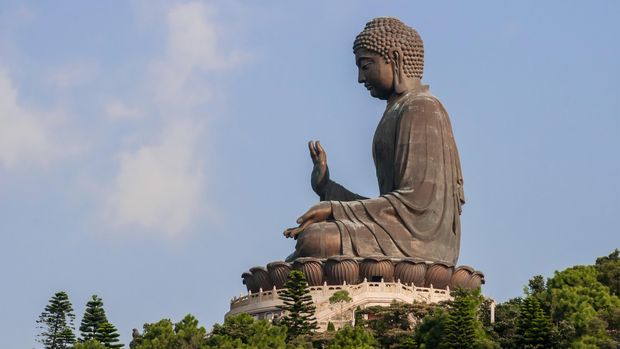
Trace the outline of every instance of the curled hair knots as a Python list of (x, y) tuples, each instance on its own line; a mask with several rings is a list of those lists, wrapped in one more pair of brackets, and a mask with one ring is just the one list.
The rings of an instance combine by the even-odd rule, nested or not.
[(388, 61), (390, 60), (389, 53), (390, 48), (400, 48), (403, 55), (403, 71), (407, 77), (413, 77), (422, 78), (424, 63), (424, 53), (423, 42), (420, 36), (416, 30), (406, 25), (398, 19), (391, 17), (378, 17), (368, 22), (363, 30), (356, 36), (353, 46), (353, 51), (363, 48), (377, 52)]

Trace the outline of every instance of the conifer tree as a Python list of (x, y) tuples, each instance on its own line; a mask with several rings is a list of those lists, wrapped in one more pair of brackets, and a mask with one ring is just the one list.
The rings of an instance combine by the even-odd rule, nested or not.
[(419, 348), (414, 338), (412, 337), (408, 337), (410, 338), (407, 338), (400, 343), (399, 344), (399, 349), (415, 349)]
[(329, 320), (327, 327), (327, 332), (335, 332), (335, 328), (334, 324), (330, 321)]
[(39, 328), (43, 330), (39, 335), (38, 342), (42, 343), (46, 349), (64, 349), (68, 348), (75, 343), (75, 336), (73, 332), (75, 315), (74, 316), (72, 305), (66, 293), (62, 291), (56, 293), (50, 300), (48, 304), (40, 315), (37, 321)]
[(72, 348), (73, 349), (107, 349), (107, 347), (98, 341), (94, 339), (89, 339), (91, 340), (76, 343)]
[(97, 331), (102, 324), (108, 322), (103, 306), (103, 302), (101, 298), (96, 295), (92, 295), (91, 300), (87, 302), (85, 312), (82, 320), (79, 329), (81, 333), (81, 341), (86, 341), (95, 338)]
[(284, 290), (280, 293), (279, 298), (283, 301), (284, 305), (280, 307), (285, 313), (281, 320), (281, 324), (285, 325), (288, 329), (288, 333), (287, 337), (291, 339), (301, 335), (311, 334), (317, 327), (315, 316), (315, 307), (309, 290), (307, 282), (303, 273), (296, 270), (290, 272), (288, 280), (284, 286)]
[(473, 298), (466, 295), (457, 295), (454, 300), (453, 307), (449, 312), (445, 327), (445, 334), (441, 342), (441, 347), (448, 349), (467, 349), (475, 347), (476, 337), (476, 304)]
[(111, 349), (119, 348), (123, 347), (123, 343), (119, 343), (118, 337), (120, 336), (115, 326), (108, 322), (103, 322), (99, 327), (95, 335), (95, 339), (101, 343), (107, 348), (113, 348)]
[(539, 301), (534, 297), (530, 296), (525, 299), (521, 306), (519, 319), (517, 325), (517, 342), (520, 348), (553, 348), (552, 335), (552, 325), (549, 319), (545, 315)]

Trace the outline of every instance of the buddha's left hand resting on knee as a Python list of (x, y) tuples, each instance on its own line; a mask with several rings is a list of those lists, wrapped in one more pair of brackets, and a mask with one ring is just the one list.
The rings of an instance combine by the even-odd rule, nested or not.
[(332, 217), (332, 207), (330, 201), (323, 201), (313, 206), (305, 213), (297, 219), (298, 227), (291, 228), (284, 230), (284, 235), (288, 238), (297, 238), (297, 235), (304, 231), (310, 224), (322, 222), (326, 221)]

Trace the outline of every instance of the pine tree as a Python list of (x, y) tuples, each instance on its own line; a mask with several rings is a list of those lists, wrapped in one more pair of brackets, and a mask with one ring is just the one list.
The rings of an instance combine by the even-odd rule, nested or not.
[(95, 338), (98, 328), (104, 323), (108, 322), (103, 306), (103, 302), (101, 298), (96, 295), (92, 295), (91, 300), (87, 302), (85, 312), (79, 329), (81, 333), (81, 341), (86, 341), (90, 339)]
[(315, 316), (315, 307), (309, 290), (307, 282), (303, 273), (296, 270), (290, 272), (288, 281), (286, 282), (284, 290), (280, 293), (279, 298), (283, 301), (284, 305), (280, 307), (285, 313), (281, 320), (281, 324), (285, 325), (288, 329), (288, 333), (287, 337), (291, 339), (301, 335), (311, 334), (317, 327)]
[(552, 325), (549, 319), (545, 315), (539, 301), (534, 297), (529, 296), (525, 299), (521, 306), (519, 319), (517, 325), (517, 342), (520, 348), (549, 348), (553, 347), (552, 336)]
[(399, 349), (415, 349), (419, 348), (414, 338), (410, 337), (408, 338), (407, 338), (400, 343), (399, 344)]
[(39, 336), (38, 342), (42, 343), (46, 349), (63, 349), (68, 348), (75, 343), (75, 336), (73, 332), (74, 325), (73, 324), (75, 317), (72, 306), (67, 294), (61, 291), (57, 293), (52, 297), (37, 321), (39, 327), (42, 331)]
[(98, 341), (94, 339), (89, 339), (91, 340), (76, 343), (72, 348), (73, 349), (107, 349), (107, 347)]
[(105, 347), (110, 348), (120, 348), (124, 345), (120, 343), (118, 337), (120, 336), (115, 326), (108, 322), (103, 322), (99, 327), (96, 332), (95, 337), (96, 340), (102, 343)]
[(327, 332), (335, 332), (335, 328), (334, 324), (330, 321), (329, 323), (328, 321)]
[(456, 295), (453, 306), (449, 313), (445, 328), (445, 334), (441, 342), (441, 347), (448, 349), (469, 349), (475, 347), (476, 337), (476, 304), (473, 298), (466, 295)]

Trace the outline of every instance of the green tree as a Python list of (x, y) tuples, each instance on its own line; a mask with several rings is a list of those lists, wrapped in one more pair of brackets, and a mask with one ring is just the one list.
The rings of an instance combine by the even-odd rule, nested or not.
[(595, 267), (598, 273), (597, 280), (607, 287), (609, 287), (612, 294), (620, 297), (620, 250), (615, 249), (611, 254), (605, 257), (600, 257), (596, 259)]
[(448, 318), (448, 311), (442, 307), (436, 307), (431, 310), (422, 320), (420, 324), (416, 328), (413, 337), (415, 341), (421, 349), (430, 349), (439, 348), (445, 329)]
[(400, 349), (418, 349), (419, 347), (413, 337), (410, 337), (406, 338), (400, 343), (399, 348)]
[(148, 323), (143, 325), (143, 334), (135, 337), (130, 344), (130, 348), (141, 349), (166, 349), (171, 348), (174, 343), (175, 335), (173, 323), (168, 319), (163, 319), (155, 323), (149, 324)]
[(75, 315), (74, 316), (72, 305), (66, 293), (62, 291), (56, 293), (50, 300), (48, 304), (37, 320), (38, 326), (42, 331), (38, 336), (38, 342), (42, 343), (46, 349), (63, 349), (68, 348), (75, 343), (75, 336), (73, 332)]
[(357, 327), (346, 326), (336, 332), (336, 334), (333, 340), (326, 349), (369, 349), (378, 348), (378, 343), (370, 332), (361, 327)]
[(288, 338), (291, 339), (301, 335), (306, 335), (312, 333), (317, 327), (315, 316), (315, 306), (309, 291), (307, 282), (303, 273), (294, 269), (289, 275), (289, 278), (278, 297), (284, 302), (280, 308), (284, 311), (284, 315), (281, 319), (280, 322), (288, 328)]
[(454, 300), (453, 307), (449, 312), (445, 328), (444, 337), (441, 341), (441, 347), (450, 349), (455, 348), (466, 349), (475, 348), (476, 330), (476, 308), (477, 306), (472, 298), (465, 295), (457, 295)]
[(553, 341), (552, 325), (549, 319), (544, 313), (537, 298), (531, 296), (526, 298), (521, 305), (517, 328), (517, 343), (520, 348), (530, 348), (537, 349), (552, 348), (556, 345)]
[(107, 319), (105, 311), (103, 307), (103, 302), (101, 298), (96, 295), (92, 295), (91, 300), (87, 301), (85, 312), (82, 320), (79, 329), (81, 333), (80, 341), (86, 341), (95, 337), (98, 329), (102, 324), (107, 322)]
[(355, 321), (355, 326), (359, 326), (364, 327), (365, 323), (362, 310), (360, 306), (358, 306), (355, 311), (355, 317), (354, 315)]
[(335, 332), (335, 328), (334, 324), (330, 321), (329, 323), (328, 321), (327, 331), (330, 332)]
[(412, 330), (416, 323), (418, 323), (436, 307), (443, 307), (447, 305), (443, 304), (437, 304), (415, 303), (411, 304), (397, 301), (393, 301), (388, 307), (382, 306), (373, 306), (356, 312), (360, 318), (363, 314), (368, 314), (371, 320), (361, 322), (362, 326), (366, 323), (368, 327), (382, 348), (402, 348), (407, 345), (411, 346)]
[[(310, 337), (312, 336), (299, 336), (291, 340), (286, 343), (286, 349), (312, 349), (316, 347), (319, 348), (323, 348), (325, 347), (320, 345), (322, 344), (318, 344), (319, 341), (317, 341), (318, 346), (314, 346), (314, 342), (312, 341), (315, 339)], [(267, 349), (266, 347), (262, 347), (259, 349), (263, 349), (263, 348)], [(313, 336), (317, 334), (315, 332), (315, 334)], [(273, 348), (269, 347), (269, 349)]]
[(334, 293), (329, 299), (330, 304), (335, 305), (339, 305), (340, 309), (339, 315), (340, 319), (340, 325), (341, 329), (343, 327), (344, 317), (344, 304), (352, 302), (352, 298), (350, 296), (348, 291), (344, 290), (339, 290)]
[(130, 348), (137, 349), (205, 349), (209, 348), (206, 342), (206, 331), (204, 327), (199, 327), (198, 322), (194, 316), (188, 314), (179, 322), (174, 325), (170, 319), (163, 319), (156, 323), (143, 325), (143, 334), (136, 334), (130, 345)]
[(549, 279), (547, 283), (547, 298), (549, 303), (551, 319), (558, 325), (561, 340), (560, 347), (568, 347), (579, 341), (580, 337), (587, 336), (598, 339), (597, 345), (604, 347), (619, 344), (613, 339), (617, 330), (618, 316), (614, 314), (620, 314), (620, 299), (611, 293), (608, 287), (599, 282), (597, 278), (598, 274), (595, 266), (575, 266), (555, 273), (554, 277)]
[(519, 297), (510, 299), (506, 302), (498, 304), (495, 311), (495, 322), (492, 326), (492, 329), (501, 348), (508, 349), (517, 349), (517, 324), (520, 314), (521, 304), (523, 303), (523, 299)]
[(545, 292), (546, 288), (544, 277), (541, 275), (537, 275), (528, 281), (528, 290), (525, 294), (532, 295), (536, 295)]
[[(524, 291), (528, 299), (527, 304), (519, 297), (498, 305), (496, 309), (496, 322), (491, 326), (492, 334), (502, 348), (510, 349), (537, 346), (536, 341), (528, 337), (537, 336), (544, 347), (554, 346), (562, 348), (620, 348), (620, 300), (615, 294), (620, 284), (620, 253), (617, 249), (608, 256), (597, 258), (596, 265), (584, 266), (576, 266), (555, 272), (554, 276), (546, 281), (539, 275), (530, 279)], [(545, 320), (548, 315), (551, 321)]]
[(215, 324), (209, 337), (208, 343), (211, 345), (216, 345), (217, 339), (220, 337), (226, 337), (234, 339), (239, 339), (244, 343), (248, 343), (254, 325), (256, 320), (251, 316), (247, 314), (241, 313), (242, 314), (226, 317), (224, 323), (225, 324)]
[(410, 314), (415, 315), (419, 309), (418, 306), (426, 309), (426, 305), (416, 304), (410, 304), (394, 300), (388, 307), (383, 306), (369, 307), (365, 312), (372, 315), (373, 317), (378, 319), (378, 321), (371, 322), (370, 326), (377, 331), (381, 331), (387, 329), (391, 329), (410, 330), (412, 326), (409, 319)]
[(85, 341), (76, 343), (72, 348), (73, 349), (107, 349), (107, 347), (100, 342), (94, 339), (92, 339)]
[(329, 299), (330, 304), (335, 304), (343, 302), (345, 303), (350, 302), (353, 300), (350, 296), (348, 291), (344, 290), (339, 290), (334, 293)]
[[(265, 320), (256, 320), (248, 314), (240, 314), (239, 315), (227, 317), (222, 325), (218, 324), (214, 325), (213, 329), (207, 340), (207, 344), (212, 348), (222, 349), (227, 348), (260, 349), (284, 349), (286, 346), (286, 335), (287, 331), (284, 326), (273, 325)], [(300, 339), (297, 344), (302, 341)]]
[(123, 343), (119, 343), (118, 337), (120, 336), (115, 326), (108, 322), (104, 322), (98, 328), (95, 335), (95, 339), (103, 344), (107, 348), (119, 348), (123, 347)]
[(498, 348), (497, 343), (493, 342), (485, 331), (482, 321), (480, 319), (480, 312), (484, 299), (479, 288), (472, 291), (464, 289), (458, 289), (453, 293), (454, 299), (445, 324), (443, 336), (440, 342), (440, 347), (445, 348), (457, 348), (461, 349), (472, 348)]
[(190, 349), (197, 348), (201, 348), (205, 345), (207, 332), (204, 327), (199, 326), (199, 321), (193, 315), (187, 314), (182, 320), (175, 324), (175, 335), (178, 348), (185, 348)]

